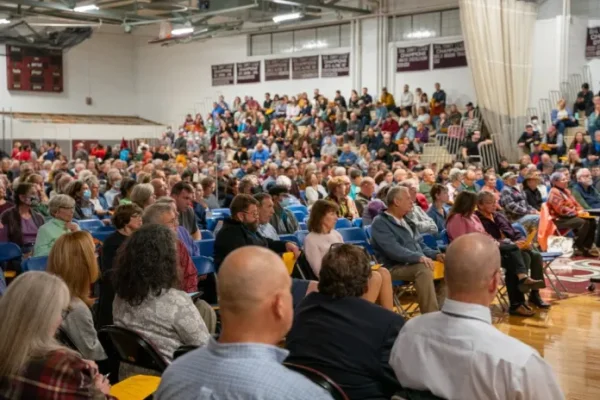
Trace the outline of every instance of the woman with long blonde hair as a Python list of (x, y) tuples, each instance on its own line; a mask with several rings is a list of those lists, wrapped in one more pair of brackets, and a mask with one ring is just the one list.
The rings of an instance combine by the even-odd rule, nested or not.
[(59, 344), (54, 337), (56, 332), (69, 308), (70, 300), (69, 289), (61, 279), (48, 273), (34, 271), (18, 276), (0, 299), (0, 354), (0, 398), (47, 400), (61, 398), (98, 399), (109, 398), (110, 385), (104, 376), (99, 373), (94, 362), (84, 360), (75, 352)]
[(68, 287), (71, 297), (69, 313), (63, 321), (62, 326), (84, 358), (95, 360), (105, 360), (107, 357), (98, 339), (94, 324), (92, 313), (90, 308), (94, 301), (90, 297), (90, 286), (99, 278), (99, 271), (96, 259), (94, 242), (90, 233), (85, 231), (77, 231), (62, 235), (53, 246), (48, 257), (47, 271), (62, 278)]

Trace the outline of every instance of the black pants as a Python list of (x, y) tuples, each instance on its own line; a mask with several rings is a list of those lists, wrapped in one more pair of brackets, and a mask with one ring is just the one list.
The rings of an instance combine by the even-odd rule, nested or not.
[(518, 288), (519, 281), (518, 274), (527, 273), (527, 268), (521, 250), (515, 245), (505, 245), (500, 245), (501, 260), (502, 268), (506, 269), (505, 278), (505, 282), (511, 307), (515, 307), (525, 302), (525, 298), (523, 293)]
[(597, 246), (600, 244), (598, 232), (596, 232), (597, 228), (596, 220), (592, 218), (566, 217), (561, 217), (554, 221), (558, 229), (572, 229), (576, 235), (575, 244), (576, 248), (582, 251), (585, 250), (589, 250), (595, 242)]

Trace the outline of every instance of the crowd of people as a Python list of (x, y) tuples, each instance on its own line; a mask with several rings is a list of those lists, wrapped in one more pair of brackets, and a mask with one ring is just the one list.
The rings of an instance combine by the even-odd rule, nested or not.
[[(98, 338), (99, 329), (113, 324), (141, 333), (169, 363), (180, 346), (200, 347), (172, 363), (163, 374), (156, 399), (235, 398), (330, 398), (328, 393), (282, 363), (300, 365), (318, 370), (337, 382), (351, 399), (386, 399), (403, 390), (425, 390), (446, 399), (487, 398), (564, 399), (550, 368), (536, 351), (492, 328), (489, 307), (501, 285), (506, 285), (511, 315), (528, 317), (550, 306), (538, 292), (544, 287), (542, 259), (532, 234), (543, 218), (550, 218), (559, 229), (573, 230), (578, 255), (597, 255), (600, 233), (586, 209), (600, 208), (600, 163), (591, 158), (600, 141), (586, 142), (585, 137), (600, 135), (600, 96), (577, 111), (586, 114), (588, 131), (578, 135), (572, 150), (586, 154), (587, 163), (563, 158), (551, 147), (539, 148), (540, 132), (528, 125), (520, 143), (525, 153), (516, 166), (503, 159), (496, 166), (484, 168), (472, 158), (473, 145), (483, 140), (476, 110), (471, 103), (462, 113), (448, 99), (438, 83), (430, 101), (425, 93), (412, 93), (406, 85), (398, 103), (386, 89), (375, 101), (366, 88), (346, 99), (338, 92), (330, 102), (316, 89), (313, 98), (266, 95), (262, 107), (254, 98), (235, 99), (230, 107), (221, 97), (206, 120), (188, 115), (177, 136), (169, 129), (157, 143), (112, 149), (79, 145), (71, 161), (52, 142), (35, 151), (19, 144), (0, 161), (0, 242), (14, 242), (24, 258), (47, 257), (46, 272), (22, 272), (20, 259), (3, 266), (17, 275), (8, 285), (0, 278), (0, 398), (52, 398), (57, 393), (76, 393), (79, 398), (108, 398), (111, 383), (136, 375), (157, 373), (113, 360)], [(465, 130), (465, 154), (448, 165), (423, 164), (418, 156), (426, 142), (445, 133), (452, 124)], [(422, 315), (405, 321), (395, 303), (393, 281), (412, 282), (416, 291), (416, 302)], [(346, 243), (336, 227), (340, 218), (369, 229), (372, 254), (360, 246)], [(198, 275), (193, 259), (202, 255), (198, 243), (206, 232), (215, 235), (213, 260), (216, 273)], [(100, 245), (79, 222), (94, 218), (113, 231)], [(283, 253), (293, 253), (297, 268), (303, 262), (310, 276), (292, 279), (282, 260)], [(575, 119), (559, 109), (552, 131), (562, 135)], [(54, 338), (58, 330), (71, 338), (75, 349), (68, 349)], [(299, 218), (291, 206), (306, 206), (307, 219)], [(282, 235), (295, 235), (305, 230), (302, 242), (282, 239)], [(450, 244), (447, 250), (429, 243), (447, 238)], [(436, 271), (441, 264), (444, 272), (441, 278)], [(219, 316), (210, 304), (219, 304)]]

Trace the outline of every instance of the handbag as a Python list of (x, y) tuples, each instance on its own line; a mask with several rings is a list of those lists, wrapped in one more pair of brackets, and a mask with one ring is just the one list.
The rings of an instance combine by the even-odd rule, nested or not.
[(567, 237), (550, 235), (548, 241), (547, 252), (553, 252), (562, 253), (562, 257), (572, 257), (574, 250), (574, 242), (573, 238)]

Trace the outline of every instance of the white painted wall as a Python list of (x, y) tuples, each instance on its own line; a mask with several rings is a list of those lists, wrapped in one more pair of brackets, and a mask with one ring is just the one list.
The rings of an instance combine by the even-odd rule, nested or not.
[[(103, 28), (93, 34), (92, 38), (63, 54), (64, 88), (63, 93), (47, 93), (8, 91), (6, 79), (6, 57), (0, 57), (0, 108), (10, 108), (14, 111), (25, 112), (64, 113), (106, 115), (137, 115), (134, 61), (134, 36), (111, 33)], [(91, 106), (86, 105), (85, 100), (89, 95), (94, 100)]]
[[(139, 116), (174, 126), (180, 126), (186, 113), (208, 112), (212, 107), (212, 103), (219, 95), (223, 95), (228, 103), (232, 102), (235, 96), (249, 95), (262, 102), (265, 92), (293, 95), (303, 92), (311, 94), (316, 87), (328, 97), (332, 97), (339, 88), (346, 97), (352, 88), (352, 68), (348, 77), (264, 82), (264, 63), (261, 63), (262, 70), (262, 83), (212, 87), (211, 78), (211, 65), (226, 63), (265, 60), (266, 56), (248, 56), (248, 39), (244, 36), (213, 39), (209, 41), (166, 47), (145, 44), (147, 38), (139, 38), (135, 51), (136, 58), (135, 77), (136, 82)], [(321, 51), (325, 54), (342, 53), (350, 53), (350, 48), (336, 48)], [(320, 52), (297, 52), (294, 56), (314, 55)], [(281, 58), (286, 56), (278, 55), (270, 58)]]
[(560, 90), (560, 49), (561, 21), (559, 17), (548, 18), (550, 19), (537, 20), (535, 25), (534, 36), (532, 66), (532, 76), (530, 94), (530, 107), (538, 107), (539, 99), (549, 97), (549, 90)]
[[(587, 65), (590, 69), (592, 79), (590, 84), (596, 94), (600, 91), (600, 58), (593, 59), (587, 60)], [(600, 19), (592, 19), (588, 21), (588, 27), (600, 27)], [(585, 45), (585, 40), (583, 42)]]
[(462, 108), (469, 102), (477, 103), (475, 90), (471, 71), (469, 67), (441, 69), (432, 69), (433, 61), (433, 49), (430, 50), (430, 70), (396, 73), (396, 57), (397, 47), (420, 46), (432, 43), (451, 43), (461, 41), (463, 37), (447, 37), (434, 40), (430, 39), (413, 41), (407, 41), (390, 44), (388, 51), (388, 55), (391, 86), (397, 102), (405, 84), (409, 85), (411, 91), (414, 93), (416, 88), (420, 88), (430, 97), (434, 90), (434, 83), (439, 82), (447, 95), (447, 104), (456, 103), (459, 108)]

